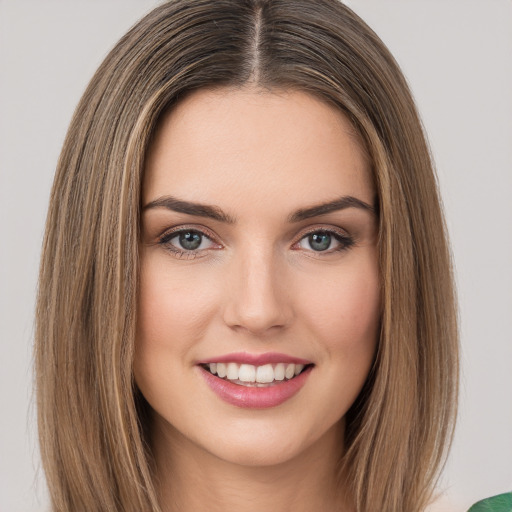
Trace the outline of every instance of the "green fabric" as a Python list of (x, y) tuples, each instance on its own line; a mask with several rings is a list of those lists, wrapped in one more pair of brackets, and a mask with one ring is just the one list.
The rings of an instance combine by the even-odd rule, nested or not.
[(477, 503), (470, 508), (468, 512), (512, 512), (512, 492), (511, 492), (485, 499)]

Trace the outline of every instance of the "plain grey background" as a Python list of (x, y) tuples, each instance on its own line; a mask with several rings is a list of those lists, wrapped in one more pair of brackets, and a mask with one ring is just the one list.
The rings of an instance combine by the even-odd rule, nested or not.
[[(473, 501), (512, 489), (512, 0), (350, 0), (346, 3), (367, 21), (389, 47), (401, 65), (411, 85), (428, 133), (437, 166), (452, 243), (459, 291), (463, 372), (459, 421), (453, 448), (439, 488), (451, 504), (446, 510), (466, 510)], [(33, 313), (40, 249), (50, 188), (58, 155), (71, 115), (90, 77), (113, 44), (141, 16), (160, 2), (148, 0), (0, 0), (0, 427), (0, 512), (28, 512), (46, 510), (48, 506), (38, 456), (32, 392), (31, 357), (33, 333)]]

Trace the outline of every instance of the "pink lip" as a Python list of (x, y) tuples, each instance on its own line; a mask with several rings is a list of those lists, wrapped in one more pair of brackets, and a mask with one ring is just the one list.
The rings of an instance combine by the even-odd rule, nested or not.
[[(300, 374), (290, 380), (280, 381), (268, 387), (252, 387), (239, 385), (215, 376), (199, 365), (198, 368), (209, 387), (219, 397), (226, 402), (232, 405), (243, 408), (268, 408), (277, 406), (283, 403), (295, 395), (304, 385), (312, 370), (312, 366), (308, 367)], [(239, 362), (229, 358), (225, 361), (234, 362)], [(281, 358), (279, 362), (284, 362)], [(265, 361), (269, 362), (267, 358)]]
[(280, 363), (286, 363), (301, 364), (305, 365), (313, 363), (307, 360), (279, 353), (274, 353), (252, 354), (245, 352), (238, 352), (236, 353), (227, 354), (220, 356), (214, 357), (199, 361), (197, 364), (201, 364), (218, 363), (218, 362), (225, 363), (233, 362), (239, 364), (250, 364), (256, 366), (260, 366), (265, 364)]

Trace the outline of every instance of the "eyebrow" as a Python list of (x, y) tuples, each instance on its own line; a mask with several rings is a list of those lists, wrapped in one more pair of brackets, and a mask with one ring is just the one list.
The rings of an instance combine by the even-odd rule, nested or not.
[(327, 214), (336, 211), (343, 210), (349, 208), (356, 208), (364, 210), (376, 215), (377, 212), (375, 207), (353, 196), (344, 196), (334, 200), (298, 210), (288, 217), (288, 221), (292, 223), (302, 221), (310, 218)]
[[(143, 207), (143, 211), (155, 208), (165, 208), (180, 213), (196, 216), (209, 218), (223, 223), (234, 224), (237, 220), (226, 213), (216, 206), (186, 201), (170, 196), (163, 196), (150, 202)], [(314, 217), (349, 208), (356, 208), (364, 210), (376, 215), (376, 208), (373, 206), (359, 199), (352, 196), (344, 196), (335, 200), (323, 203), (306, 208), (297, 210), (288, 217), (288, 222), (293, 223), (299, 222)]]
[(143, 207), (143, 211), (154, 208), (165, 208), (169, 210), (194, 216), (206, 217), (218, 221), (231, 224), (235, 223), (235, 219), (225, 213), (218, 207), (211, 205), (196, 203), (178, 199), (171, 196), (163, 196), (152, 201)]

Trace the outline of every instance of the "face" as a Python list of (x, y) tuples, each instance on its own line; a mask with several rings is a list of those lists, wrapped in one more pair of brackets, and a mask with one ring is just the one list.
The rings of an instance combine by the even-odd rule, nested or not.
[(377, 219), (374, 212), (375, 194), (368, 165), (353, 128), (341, 113), (306, 93), (223, 89), (193, 93), (163, 119), (150, 149), (143, 186), (140, 295), (134, 372), (137, 384), (153, 410), (153, 421), (170, 441), (178, 438), (199, 452), (238, 464), (266, 465), (291, 460), (343, 428), (345, 414), (358, 395), (372, 365), (378, 336), (380, 303), (377, 251)]

